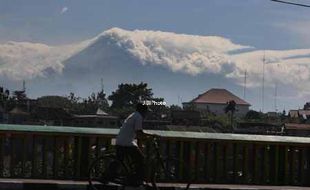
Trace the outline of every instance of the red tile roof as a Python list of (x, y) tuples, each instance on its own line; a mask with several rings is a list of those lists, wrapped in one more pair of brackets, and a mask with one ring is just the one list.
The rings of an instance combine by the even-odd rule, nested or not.
[(202, 103), (221, 104), (225, 104), (230, 101), (233, 100), (235, 101), (237, 105), (246, 105), (250, 106), (251, 105), (247, 102), (238, 97), (232, 93), (225, 89), (217, 89), (213, 88), (200, 95), (191, 101), (193, 103)]
[(304, 124), (290, 123), (285, 123), (285, 127), (286, 129), (301, 130), (310, 130), (310, 125), (308, 124)]

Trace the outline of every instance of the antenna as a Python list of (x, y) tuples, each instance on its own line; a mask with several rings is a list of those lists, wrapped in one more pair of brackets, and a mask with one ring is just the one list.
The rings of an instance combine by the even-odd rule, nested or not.
[(21, 89), (25, 92), (26, 91), (26, 87), (25, 80), (23, 80), (23, 89)]
[(104, 89), (103, 78), (101, 78), (101, 90), (104, 94)]
[[(277, 106), (277, 101), (278, 87), (278, 82), (276, 79), (275, 84), (275, 111), (277, 112), (278, 111)], [(277, 67), (279, 67), (279, 64), (277, 64)]]
[(264, 49), (263, 64), (263, 69), (262, 84), (262, 112), (264, 112), (264, 94), (265, 88), (264, 90), (265, 76), (265, 51)]
[(275, 112), (277, 112), (277, 81), (275, 84), (275, 89), (274, 100), (274, 104)]
[(245, 70), (244, 79), (244, 87), (243, 98), (245, 101), (246, 97), (246, 86), (247, 74), (247, 70)]

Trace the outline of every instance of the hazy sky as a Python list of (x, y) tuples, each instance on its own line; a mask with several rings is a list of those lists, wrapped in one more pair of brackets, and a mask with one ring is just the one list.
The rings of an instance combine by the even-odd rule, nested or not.
[[(29, 0), (25, 1), (17, 0), (0, 0), (0, 44), (9, 41), (21, 41), (43, 43), (49, 45), (60, 45), (89, 39), (113, 27), (117, 27), (129, 30), (139, 29), (144, 30), (151, 30), (209, 36), (219, 36), (229, 39), (234, 43), (253, 47), (258, 50), (275, 50), (308, 49), (310, 45), (310, 8), (299, 7), (276, 3), (268, 0), (129, 0), (87, 0)], [(301, 98), (294, 99), (295, 93), (290, 92), (285, 85), (278, 85), (278, 108), (300, 108), (310, 95), (306, 95)], [(272, 111), (274, 89), (266, 89), (268, 100), (265, 100)], [(261, 87), (249, 92), (249, 96), (260, 93)], [(296, 0), (295, 2), (308, 3), (309, 1)], [(258, 102), (255, 102), (256, 110), (260, 107)], [(262, 63), (257, 63), (259, 70)]]
[(265, 48), (269, 49), (306, 48), (310, 45), (310, 36), (308, 38), (310, 9), (291, 6), (277, 3), (267, 0), (197, 0), (190, 1), (188, 0), (132, 0), (128, 1), (124, 0), (92, 0), (88, 1), (82, 0), (29, 0), (25, 1), (9, 0), (1, 0), (0, 13), (0, 39), (2, 42), (10, 40), (19, 41), (44, 42), (50, 44), (59, 44), (86, 39), (104, 31), (112, 27), (119, 27), (125, 29), (139, 29), (169, 31), (179, 33), (206, 35), (214, 35), (226, 37), (237, 43), (246, 44), (264, 49)]

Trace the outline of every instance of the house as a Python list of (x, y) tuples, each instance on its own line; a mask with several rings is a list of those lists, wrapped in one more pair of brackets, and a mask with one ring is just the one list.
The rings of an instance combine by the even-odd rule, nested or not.
[(310, 121), (310, 110), (306, 110), (300, 109), (298, 110), (290, 110), (288, 114), (290, 122), (295, 123), (309, 123)]
[(13, 108), (8, 114), (8, 123), (11, 124), (24, 124), (28, 119), (29, 121), (30, 114), (28, 112), (24, 111), (24, 109), (20, 107), (17, 106)]
[(294, 136), (298, 136), (309, 137), (310, 135), (310, 124), (305, 124), (289, 123), (285, 123), (284, 129), (285, 133), (285, 135)]
[(239, 122), (234, 128), (234, 133), (245, 134), (251, 134), (270, 135), (281, 135), (285, 132), (282, 130), (284, 130), (283, 126), (278, 124), (263, 123), (257, 122)]
[(100, 109), (99, 108), (95, 114), (83, 115), (73, 115), (71, 119), (71, 126), (79, 127), (83, 127), (102, 128), (119, 128), (120, 124), (119, 122), (119, 118), (116, 116), (114, 116), (110, 115)]
[(183, 103), (183, 107), (184, 109), (192, 107), (193, 109), (201, 111), (208, 111), (217, 115), (221, 115), (225, 114), (225, 109), (227, 105), (228, 102), (233, 100), (236, 104), (236, 110), (235, 115), (238, 116), (244, 116), (249, 110), (250, 104), (235, 95), (229, 91), (225, 89), (220, 89), (212, 88), (189, 102), (185, 102)]
[(32, 109), (31, 115), (32, 115), (31, 121), (29, 121), (29, 124), (35, 124), (53, 126), (65, 126), (70, 124), (71, 118), (72, 116), (66, 109), (59, 107), (39, 106), (35, 107), (37, 108)]

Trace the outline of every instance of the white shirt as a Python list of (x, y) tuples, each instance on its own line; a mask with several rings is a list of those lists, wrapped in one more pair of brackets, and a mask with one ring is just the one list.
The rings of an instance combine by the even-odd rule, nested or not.
[(135, 140), (136, 136), (136, 131), (141, 130), (142, 130), (142, 125), (143, 119), (142, 115), (138, 112), (137, 111), (133, 113), (126, 118), (122, 126), (116, 139), (116, 145), (125, 146), (137, 146), (137, 144)]

